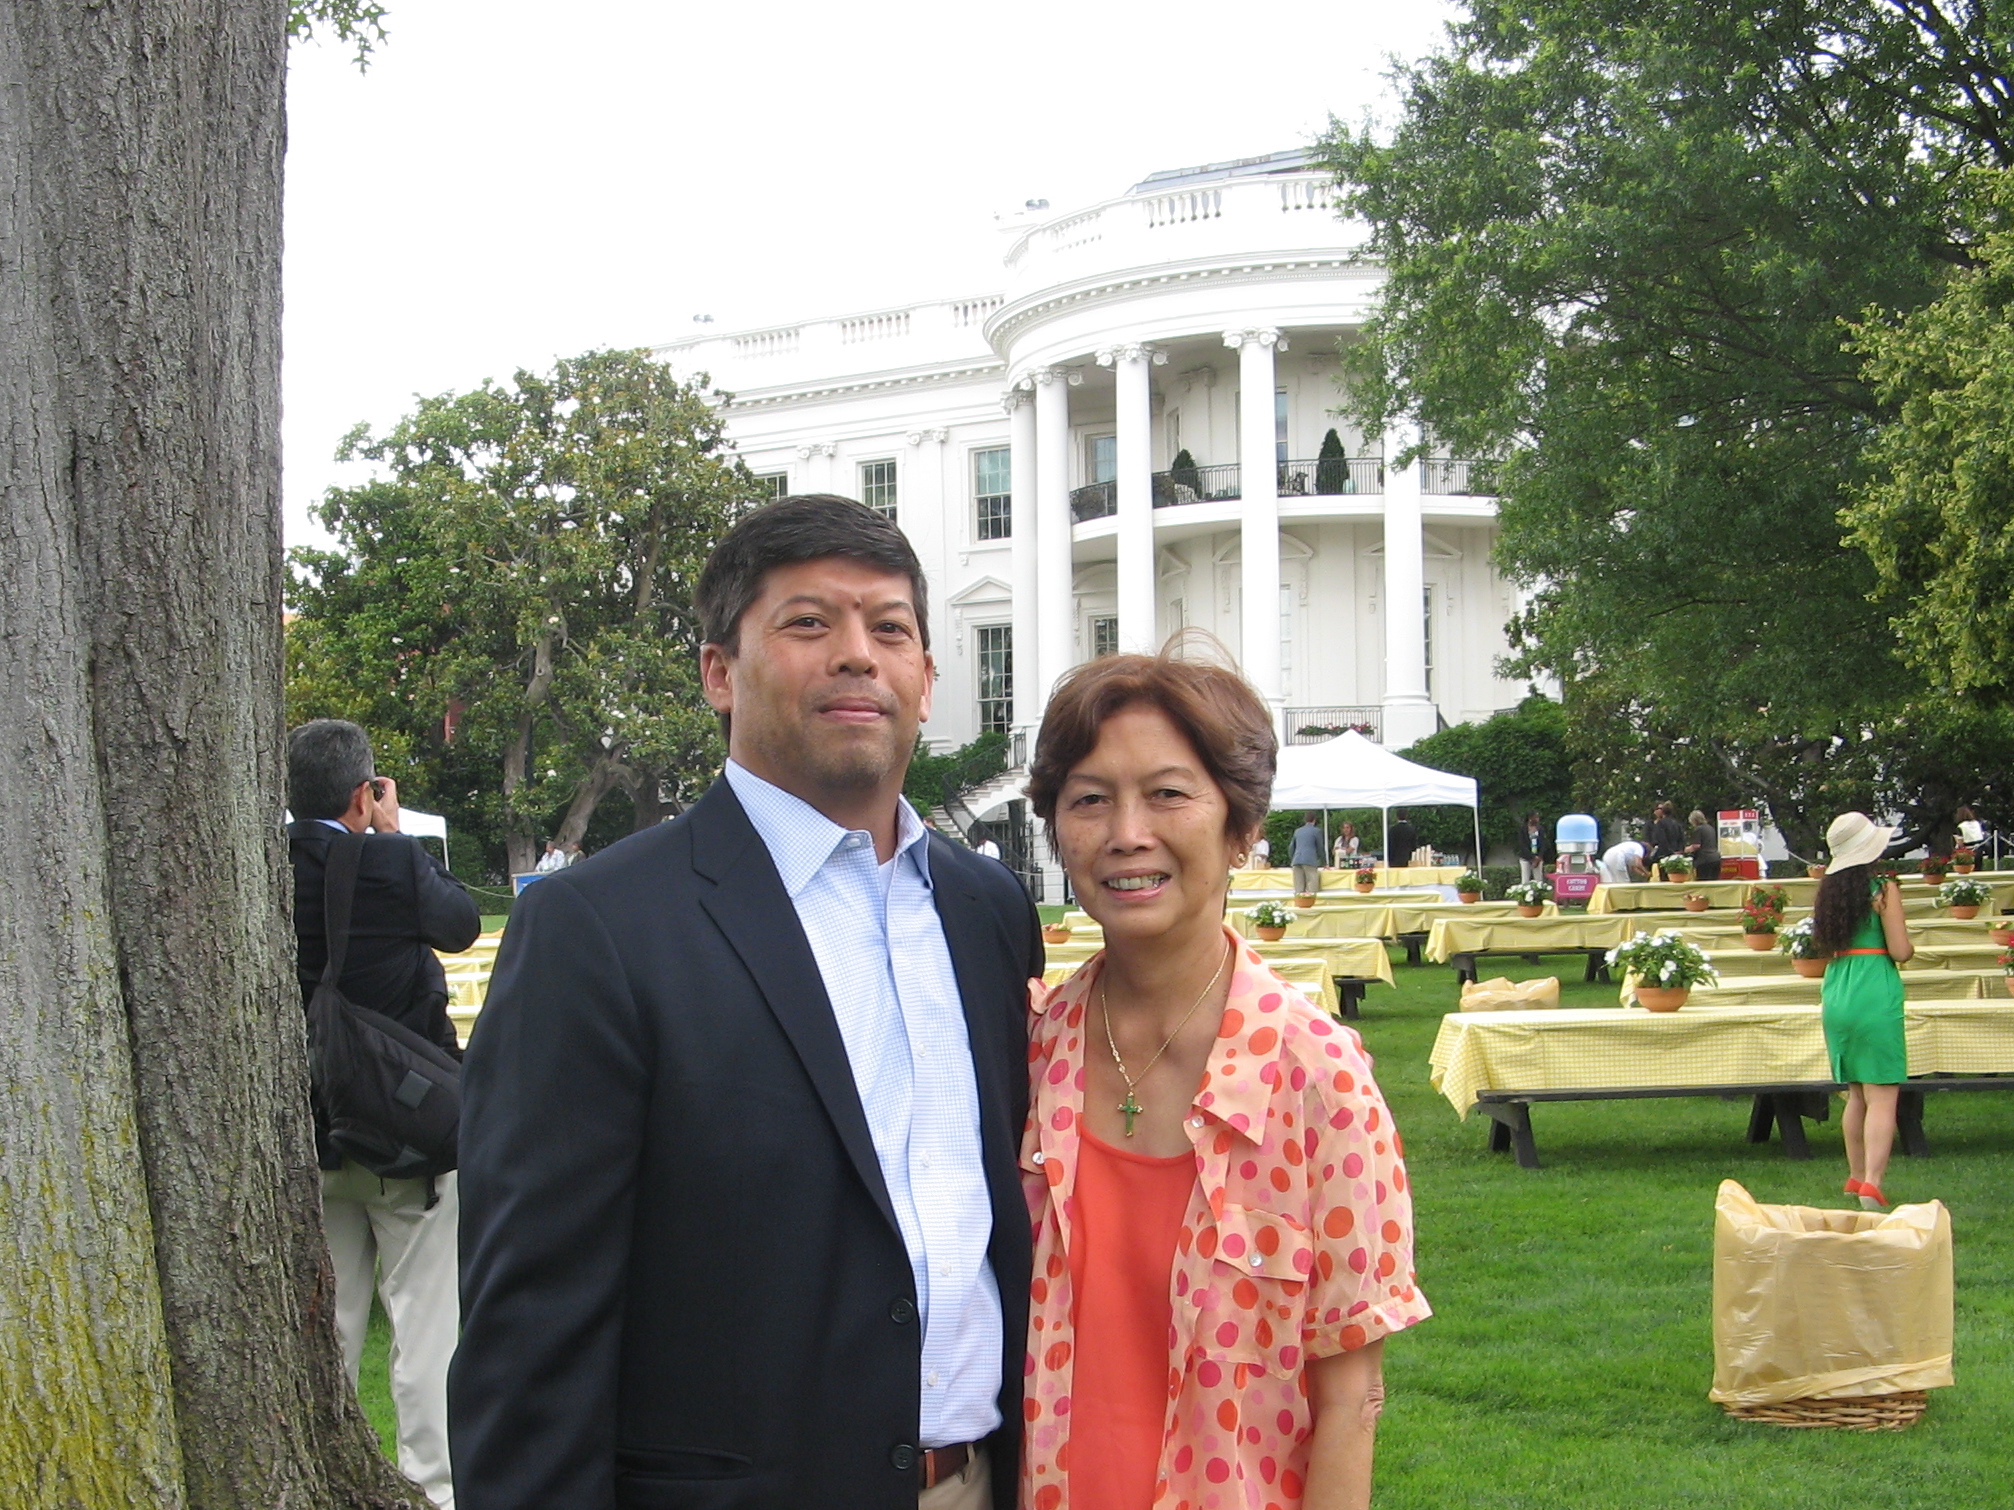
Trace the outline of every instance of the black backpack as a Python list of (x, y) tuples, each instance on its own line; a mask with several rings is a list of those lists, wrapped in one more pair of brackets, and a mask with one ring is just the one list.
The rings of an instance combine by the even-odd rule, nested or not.
[(331, 1144), (345, 1157), (383, 1178), (430, 1179), (457, 1168), (460, 1064), (450, 1053), (387, 1015), (351, 1002), (338, 988), (348, 946), (353, 899), (365, 836), (345, 832), (333, 840), (326, 860), (324, 909), (328, 962), (307, 1006), (311, 1089)]

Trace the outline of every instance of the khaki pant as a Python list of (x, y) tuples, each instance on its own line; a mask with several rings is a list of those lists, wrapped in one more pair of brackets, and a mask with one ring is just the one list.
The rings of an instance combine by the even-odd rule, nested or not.
[(962, 1472), (919, 1493), (919, 1510), (992, 1510), (990, 1456), (983, 1450), (977, 1450)]
[(347, 1160), (341, 1170), (322, 1172), (324, 1224), (336, 1280), (336, 1326), (350, 1383), (357, 1383), (374, 1290), (381, 1296), (391, 1326), (390, 1387), (398, 1419), (398, 1461), (401, 1472), (420, 1485), (439, 1510), (452, 1510), (454, 1501), (447, 1438), (446, 1377), (459, 1334), (457, 1255), (458, 1203), (456, 1176), (451, 1172), (436, 1181), (439, 1200), (427, 1210), (425, 1180), (384, 1180)]
[(1321, 879), (1321, 867), (1317, 865), (1293, 865), (1292, 870), (1294, 891), (1296, 895), (1315, 895), (1320, 891)]

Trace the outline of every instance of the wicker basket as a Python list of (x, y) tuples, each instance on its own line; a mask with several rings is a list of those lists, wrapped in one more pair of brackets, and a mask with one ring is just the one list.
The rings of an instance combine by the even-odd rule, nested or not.
[(1867, 1432), (1903, 1430), (1919, 1421), (1926, 1412), (1928, 1396), (1925, 1391), (1907, 1391), (1855, 1398), (1794, 1400), (1770, 1405), (1723, 1407), (1731, 1417), (1788, 1427), (1841, 1429)]

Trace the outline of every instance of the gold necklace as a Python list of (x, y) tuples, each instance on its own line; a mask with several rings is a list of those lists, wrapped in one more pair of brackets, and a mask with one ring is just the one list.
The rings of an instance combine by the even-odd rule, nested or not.
[(1135, 1092), (1137, 1084), (1144, 1079), (1217, 985), (1234, 952), (1227, 940), (1224, 954), (1216, 971), (1189, 1009), (1136, 1077), (1129, 1074), (1111, 1029), (1104, 974), (1100, 974), (1099, 995), (1104, 1031), (1113, 1060), (1127, 1088), (1127, 1098), (1117, 1108), (1125, 1117), (1125, 1137), (1134, 1136), (1134, 1119), (1146, 1109), (1137, 1100)]

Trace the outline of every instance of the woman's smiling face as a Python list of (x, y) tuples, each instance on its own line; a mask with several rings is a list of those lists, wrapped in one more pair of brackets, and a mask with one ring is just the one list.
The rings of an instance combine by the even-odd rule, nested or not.
[(1192, 743), (1169, 717), (1153, 705), (1135, 703), (1105, 719), (1093, 750), (1070, 771), (1059, 791), (1054, 822), (1059, 849), (1079, 901), (1111, 937), (1151, 937), (1202, 917), (1214, 927), (1221, 919), (1232, 861), (1250, 845), (1227, 834), (1228, 803)]

